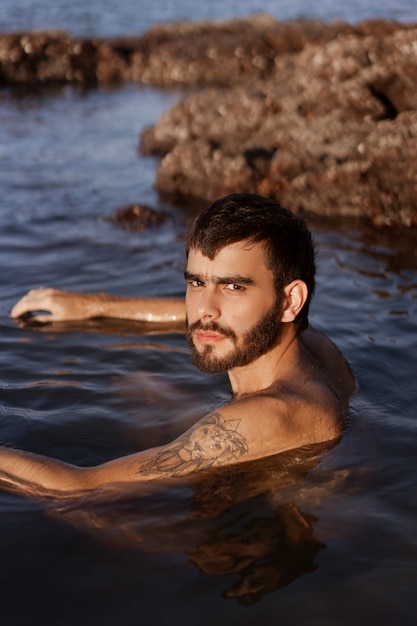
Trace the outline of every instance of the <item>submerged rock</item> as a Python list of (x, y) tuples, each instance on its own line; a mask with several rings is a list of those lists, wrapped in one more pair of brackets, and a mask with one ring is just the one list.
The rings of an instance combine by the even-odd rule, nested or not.
[(325, 216), (346, 216), (365, 219), (374, 224), (417, 226), (417, 26), (379, 20), (353, 25), (312, 21), (277, 22), (265, 14), (235, 21), (188, 23), (155, 26), (142, 36), (110, 39), (74, 39), (62, 32), (12, 34), (0, 36), (0, 81), (1, 85), (68, 83), (99, 85), (128, 80), (163, 86), (193, 87), (193, 91), (141, 135), (141, 148), (144, 153), (162, 157), (155, 185), (162, 195), (184, 202), (205, 202), (228, 192), (251, 191), (270, 195), (293, 210)]
[(119, 226), (130, 231), (143, 232), (151, 227), (159, 225), (164, 222), (167, 216), (163, 211), (152, 208), (142, 204), (134, 204), (126, 207), (117, 209), (108, 219)]

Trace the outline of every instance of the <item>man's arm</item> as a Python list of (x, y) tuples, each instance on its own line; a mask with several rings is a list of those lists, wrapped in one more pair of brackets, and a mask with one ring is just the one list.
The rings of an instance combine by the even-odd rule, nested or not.
[(114, 484), (141, 482), (164, 478), (186, 476), (199, 470), (238, 462), (242, 457), (251, 456), (247, 439), (239, 428), (240, 420), (228, 418), (228, 406), (205, 417), (171, 443), (133, 454), (93, 467), (83, 468), (44, 456), (0, 446), (0, 485), (8, 490), (33, 497), (59, 497), (90, 491)]
[[(200, 420), (171, 443), (139, 452), (93, 467), (83, 468), (46, 457), (0, 446), (0, 485), (9, 490), (33, 497), (51, 496), (56, 497), (95, 490), (106, 486), (141, 482), (190, 475), (202, 470), (254, 460), (306, 445), (333, 440), (340, 436), (340, 426), (336, 413), (340, 408), (333, 395), (325, 392), (318, 411), (314, 412), (301, 391), (299, 399), (292, 390), (286, 400), (274, 395), (262, 394), (248, 395), (223, 406)], [(322, 414), (327, 410), (327, 419)]]
[(185, 305), (183, 299), (172, 298), (136, 298), (110, 295), (103, 293), (96, 294), (66, 291), (50, 288), (40, 288), (29, 291), (12, 309), (10, 314), (12, 318), (18, 318), (30, 314), (32, 321), (43, 322), (68, 321), (83, 320), (95, 318), (112, 318), (132, 320), (153, 323), (178, 323), (185, 322)]

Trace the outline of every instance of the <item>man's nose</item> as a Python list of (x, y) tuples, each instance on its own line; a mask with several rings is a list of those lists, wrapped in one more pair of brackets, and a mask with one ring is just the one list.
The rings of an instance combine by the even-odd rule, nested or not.
[(218, 295), (216, 292), (215, 288), (207, 287), (202, 292), (199, 299), (197, 309), (197, 313), (200, 319), (208, 318), (213, 319), (217, 319), (220, 315), (220, 309)]

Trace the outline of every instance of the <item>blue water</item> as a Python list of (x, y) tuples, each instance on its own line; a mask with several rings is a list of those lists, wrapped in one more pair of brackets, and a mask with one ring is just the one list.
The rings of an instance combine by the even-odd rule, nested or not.
[(347, 2), (335, 2), (331, 0), (242, 0), (235, 2), (228, 0), (206, 0), (206, 2), (196, 2), (192, 0), (153, 0), (149, 2), (142, 0), (71, 0), (73, 2), (44, 0), (2, 0), (0, 7), (0, 32), (53, 28), (64, 29), (74, 35), (92, 35), (109, 36), (142, 33), (157, 22), (168, 22), (186, 20), (206, 20), (235, 18), (257, 13), (267, 13), (279, 20), (284, 21), (301, 18), (309, 18), (323, 20), (344, 20), (352, 23), (377, 17), (405, 22), (417, 22), (417, 7), (414, 0), (391, 0), (379, 2), (375, 0), (351, 0)]
[[(58, 507), (0, 492), (0, 624), (7, 626), (132, 626), (136, 624), (330, 626), (415, 626), (417, 565), (415, 460), (416, 456), (417, 248), (415, 240), (342, 225), (326, 228), (312, 227), (319, 247), (318, 285), (312, 308), (312, 323), (326, 331), (348, 357), (358, 377), (360, 389), (353, 403), (350, 424), (340, 444), (313, 462), (286, 471), (275, 459), (231, 477), (220, 475), (211, 483), (143, 488), (105, 502), (89, 500)], [(5, 443), (87, 466), (170, 440), (198, 417), (229, 397), (225, 378), (200, 375), (191, 365), (182, 335), (143, 335), (135, 324), (95, 323), (29, 329), (11, 322), (9, 308), (31, 287), (42, 285), (125, 294), (182, 295), (183, 244), (188, 215), (186, 208), (161, 202), (152, 186), (158, 161), (138, 155), (139, 133), (183, 95), (127, 84), (117, 89), (81, 92), (75, 89), (39, 90), (18, 98), (5, 92), (0, 98), (0, 439)], [(102, 2), (3, 1), (0, 7), (0, 31), (56, 27), (78, 34), (112, 35), (141, 32), (157, 21), (229, 17), (265, 11), (283, 20), (301, 16), (354, 21), (377, 16), (417, 22), (416, 3), (244, 2)], [(138, 201), (165, 209), (169, 219), (161, 226), (143, 233), (128, 233), (104, 219), (117, 208)]]

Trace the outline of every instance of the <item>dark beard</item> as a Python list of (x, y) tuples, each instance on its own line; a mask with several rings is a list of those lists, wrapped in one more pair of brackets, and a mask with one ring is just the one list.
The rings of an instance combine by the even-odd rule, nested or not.
[(187, 321), (186, 338), (190, 346), (192, 363), (200, 370), (208, 374), (219, 374), (224, 373), (236, 367), (241, 367), (247, 365), (266, 353), (278, 344), (282, 334), (283, 324), (280, 320), (281, 314), (281, 301), (278, 299), (267, 314), (254, 326), (245, 333), (240, 347), (236, 347), (232, 352), (224, 357), (216, 357), (213, 353), (213, 346), (205, 346), (201, 353), (195, 347), (192, 338), (192, 332), (198, 329), (218, 332), (232, 339), (236, 345), (237, 337), (232, 329), (225, 329), (215, 322), (203, 324), (200, 320), (189, 326)]

